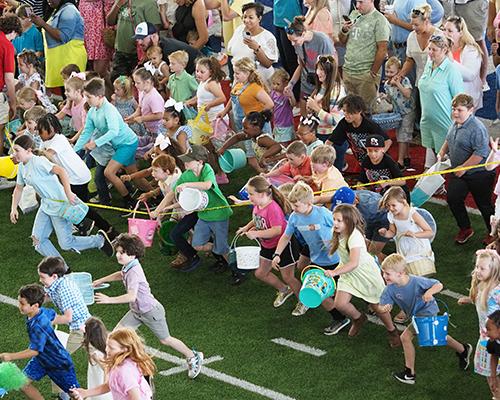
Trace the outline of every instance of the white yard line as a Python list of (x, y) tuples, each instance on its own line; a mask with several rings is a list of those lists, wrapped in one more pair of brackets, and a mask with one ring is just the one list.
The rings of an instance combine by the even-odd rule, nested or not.
[[(208, 367), (203, 366), (201, 373), (207, 376), (225, 383), (227, 383), (240, 388), (273, 400), (297, 400), (292, 397), (283, 394), (235, 377), (212, 369)], [(153, 356), (178, 365), (176, 368), (184, 367), (185, 361), (184, 359), (172, 355), (153, 348), (149, 346), (146, 346), (146, 350)], [(14, 306), (18, 304), (17, 300), (7, 296), (0, 294), (0, 302)], [(207, 359), (211, 362), (219, 361), (223, 357), (219, 356), (214, 356)]]
[(446, 289), (444, 289), (438, 294), (442, 294), (455, 299), (458, 299), (462, 297), (465, 297), (468, 296), (460, 293), (454, 292), (450, 290)]
[(316, 357), (320, 357), (326, 354), (326, 351), (320, 349), (296, 342), (280, 337), (280, 338), (271, 339), (271, 342), (287, 347), (291, 348), (298, 351), (312, 355)]
[[(376, 316), (374, 315), (366, 314), (369, 321), (375, 324), (382, 326), (384, 326), (383, 322)], [(407, 327), (401, 324), (395, 323), (394, 322), (395, 327), (400, 331), (404, 331), (406, 328)]]
[[(184, 360), (184, 365), (182, 365), (168, 369), (169, 370), (160, 371), (159, 374), (163, 376), (169, 376), (186, 371), (187, 369), (187, 364)], [(203, 360), (203, 367), (204, 367), (209, 364), (218, 361), (222, 361), (224, 358), (220, 356), (216, 355)]]

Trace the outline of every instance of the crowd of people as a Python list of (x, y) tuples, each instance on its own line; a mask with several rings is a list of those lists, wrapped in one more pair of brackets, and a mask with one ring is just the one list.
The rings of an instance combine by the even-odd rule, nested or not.
[[(0, 123), (0, 150), (19, 164), (15, 183), (2, 180), (3, 187), (15, 184), (9, 220), (18, 223), (19, 207), (30, 186), (40, 200), (31, 234), (34, 248), (43, 258), (37, 269), (40, 283), (21, 287), (18, 298), (20, 312), (26, 316), (30, 348), (14, 353), (0, 353), (0, 361), (30, 359), (24, 370), (29, 382), (21, 389), (29, 399), (44, 399), (33, 383), (48, 375), (59, 398), (152, 399), (155, 365), (135, 330), (144, 323), (162, 343), (186, 357), (189, 378), (199, 376), (205, 355), (170, 335), (163, 305), (153, 296), (140, 261), (146, 253), (142, 239), (111, 225), (91, 203), (136, 209), (140, 201), (149, 203), (151, 218), (175, 223), (168, 238), (178, 251), (171, 269), (188, 274), (201, 266), (203, 253), (212, 255), (214, 272), (231, 271), (231, 284), (238, 285), (251, 277), (230, 258), (229, 233), (233, 213), (230, 202), (249, 201), (253, 217), (235, 233), (260, 243), (259, 261), (253, 276), (278, 291), (272, 306), (279, 307), (292, 297), (297, 299), (292, 316), (303, 316), (309, 308), (299, 300), (301, 271), (309, 265), (321, 267), (336, 284), (335, 294), (320, 303), (332, 319), (323, 334), (333, 336), (349, 326), (348, 337), (358, 336), (368, 316), (352, 304), (353, 297), (363, 300), (384, 325), (390, 347), (403, 347), (405, 367), (392, 375), (402, 384), (416, 383), (413, 317), (436, 316), (440, 310), (434, 297), (444, 285), (433, 277), (437, 272), (432, 244), (437, 228), (430, 212), (412, 205), (410, 190), (414, 183), (405, 181), (404, 171), (427, 169), (446, 160), (457, 170), (447, 178), (446, 199), (458, 227), (455, 243), (464, 245), (474, 234), (464, 201), (470, 192), (486, 224), (485, 248), (477, 251), (469, 295), (460, 299), (458, 304), (474, 304), (478, 313), (479, 337), (473, 360), (475, 373), (486, 377), (492, 396), (499, 399), (500, 305), (500, 183), (496, 182), (495, 164), (480, 165), (500, 160), (498, 140), (491, 139), (486, 125), (474, 115), (483, 105), (490, 40), (494, 65), (500, 64), (500, 2), (486, 0), (443, 2), (436, 0), (276, 0), (265, 3), (237, 0), (6, 0), (0, 20)], [(94, 299), (101, 304), (129, 303), (130, 309), (110, 334), (101, 320), (91, 315), (70, 275), (78, 266), (68, 265), (50, 238), (55, 231), (60, 250), (80, 252), (93, 247), (118, 260), (119, 271), (93, 281), (95, 288), (112, 281), (123, 281), (126, 293), (112, 298), (99, 292)], [(220, 187), (234, 178), (218, 162), (230, 149), (239, 149), (254, 174), (245, 185), (244, 199), (224, 195)], [(83, 346), (89, 357), (87, 390), (79, 386), (71, 354)], [(457, 353), (459, 369), (468, 370), (474, 346), (447, 336), (447, 345)], [(184, 191), (202, 192), (206, 207), (185, 212), (179, 199)], [(69, 325), (69, 335), (64, 346), (53, 329), (55, 324)], [(386, 112), (399, 121), (394, 132), (380, 125)], [(411, 145), (423, 146), (426, 160), (412, 159)], [(500, 65), (497, 74), (496, 124), (500, 119)], [(397, 253), (385, 255), (384, 246), (394, 239)], [(272, 5), (273, 21), (265, 20), (265, 5)], [(46, 300), (53, 301), (56, 310), (43, 307)], [(354, 177), (352, 163), (359, 164), (360, 174)], [(401, 333), (394, 323), (408, 323)], [(90, 193), (89, 182), (95, 182), (96, 192)]]

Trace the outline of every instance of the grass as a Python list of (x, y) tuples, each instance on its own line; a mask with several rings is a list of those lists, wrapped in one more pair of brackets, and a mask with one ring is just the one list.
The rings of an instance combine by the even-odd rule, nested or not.
[[(344, 400), (365, 398), (378, 399), (411, 397), (420, 400), (447, 398), (459, 399), (488, 398), (489, 393), (485, 379), (469, 371), (458, 371), (456, 356), (447, 348), (417, 349), (417, 383), (414, 387), (398, 384), (390, 374), (404, 366), (401, 349), (389, 349), (383, 327), (368, 323), (357, 339), (348, 339), (346, 332), (328, 338), (321, 333), (331, 318), (322, 309), (310, 310), (305, 316), (297, 318), (290, 315), (296, 302), (289, 301), (279, 309), (272, 308), (275, 291), (252, 278), (239, 287), (229, 286), (229, 274), (217, 275), (208, 271), (209, 259), (204, 260), (204, 266), (191, 274), (182, 274), (169, 269), (170, 257), (161, 255), (157, 241), (148, 251), (142, 263), (154, 294), (166, 308), (169, 325), (172, 334), (204, 352), (206, 356), (220, 355), (225, 358), (208, 367), (298, 399), (335, 396)], [(9, 224), (10, 191), (1, 191), (0, 206), (4, 211), (0, 226), (0, 242), (3, 278), (0, 282), (0, 293), (15, 298), (19, 286), (37, 281), (36, 266), (41, 258), (34, 250), (29, 239), (34, 214), (22, 215), (17, 225)], [(438, 224), (438, 233), (433, 245), (436, 256), (437, 276), (449, 290), (465, 293), (469, 285), (474, 252), (481, 247), (480, 240), (485, 234), (481, 219), (472, 215), (473, 225), (478, 231), (471, 241), (463, 246), (456, 246), (452, 240), (457, 228), (449, 210), (442, 206), (428, 205)], [(261, 396), (202, 375), (194, 381), (187, 380), (186, 372), (167, 377), (156, 375), (157, 399), (263, 399)], [(28, 344), (24, 320), (14, 307), (0, 303), (0, 314), (3, 318), (0, 327), (0, 352), (24, 350)], [(452, 298), (440, 296), (448, 305), (456, 328), (450, 327), (450, 334), (460, 340), (475, 344), (478, 336), (477, 317), (473, 306), (459, 307)], [(90, 250), (81, 255), (65, 252), (64, 256), (74, 271), (90, 271), (95, 279), (120, 268), (115, 259), (108, 259), (100, 251)], [(91, 305), (91, 314), (101, 317), (109, 328), (113, 328), (127, 310), (128, 305)], [(327, 354), (318, 358), (274, 344), (269, 340), (280, 337), (325, 350)], [(249, 170), (240, 171), (231, 177), (231, 184), (223, 188), (226, 195), (237, 192), (249, 176)], [(231, 220), (231, 234), (250, 218), (250, 208), (239, 206)], [(86, 385), (86, 354), (79, 350), (74, 357), (80, 383)], [(146, 328), (139, 330), (149, 346), (177, 355), (160, 344)], [(122, 231), (126, 231), (126, 220), (116, 213), (107, 211), (102, 213)], [(110, 295), (123, 294), (123, 284), (117, 282), (104, 292)], [(46, 398), (50, 398), (50, 384), (45, 378), (38, 386)], [(159, 372), (174, 367), (171, 363), (156, 359)], [(7, 399), (23, 399), (22, 394), (10, 393)], [(22, 367), (26, 362), (21, 361), (17, 364)]]

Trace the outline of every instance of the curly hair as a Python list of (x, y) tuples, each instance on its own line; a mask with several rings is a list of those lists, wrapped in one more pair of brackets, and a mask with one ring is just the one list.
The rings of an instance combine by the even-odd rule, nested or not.
[(19, 17), (15, 16), (3, 16), (5, 17), (0, 17), (0, 31), (1, 31), (5, 34), (13, 33), (14, 32), (20, 35), (22, 34), (22, 30), (21, 23)]

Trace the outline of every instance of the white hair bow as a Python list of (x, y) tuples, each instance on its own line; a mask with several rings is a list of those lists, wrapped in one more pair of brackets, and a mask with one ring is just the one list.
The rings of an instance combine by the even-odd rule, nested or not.
[(164, 108), (174, 107), (174, 108), (177, 112), (181, 112), (182, 111), (184, 107), (182, 102), (176, 102), (173, 98), (169, 98), (165, 103)]
[(86, 76), (85, 72), (78, 72), (73, 71), (70, 75), (70, 78), (76, 77), (84, 81), (86, 80)]
[(151, 62), (148, 62), (144, 64), (144, 68), (148, 71), (153, 75), (155, 74), (156, 70), (156, 69)]
[(155, 148), (157, 145), (162, 151), (164, 150), (171, 145), (171, 142), (169, 137), (165, 135), (159, 134), (156, 139), (154, 144)]

